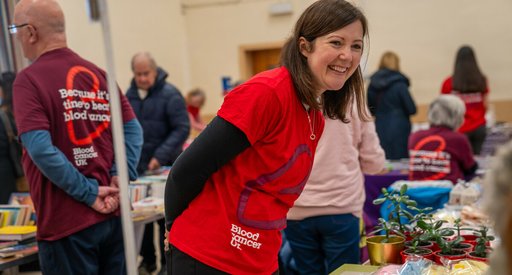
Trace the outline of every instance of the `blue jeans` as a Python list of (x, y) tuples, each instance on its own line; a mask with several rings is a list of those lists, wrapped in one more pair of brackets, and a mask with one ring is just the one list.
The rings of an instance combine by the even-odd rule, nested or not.
[(351, 214), (343, 214), (339, 215), (331, 215), (312, 217), (298, 221), (288, 220), (285, 232), (290, 245), (297, 269), (300, 274), (327, 274), (333, 271), (340, 266), (346, 263), (359, 263), (360, 253), (359, 243), (360, 239), (359, 224), (359, 219)]
[(97, 274), (113, 275), (126, 274), (123, 237), (121, 221), (119, 217), (116, 217), (91, 226), (83, 230), (56, 241), (38, 241), (39, 255), (41, 270), (43, 274), (47, 275), (56, 274), (54, 275)]

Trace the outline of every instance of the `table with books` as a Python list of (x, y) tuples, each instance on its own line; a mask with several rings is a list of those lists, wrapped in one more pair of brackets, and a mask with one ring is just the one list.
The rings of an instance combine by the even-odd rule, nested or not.
[[(9, 204), (5, 205), (0, 205), (0, 271), (5, 270), (9, 270), (11, 274), (16, 274), (18, 266), (38, 259), (38, 248), (35, 239), (36, 230), (35, 221), (35, 213), (28, 193), (13, 193)], [(150, 175), (142, 177), (138, 180), (130, 183), (129, 187), (130, 199), (133, 208), (132, 213), (134, 228), (136, 247), (138, 251), (141, 246), (144, 229), (146, 224), (164, 218), (163, 196), (168, 170), (156, 175)]]
[(17, 266), (37, 260), (38, 256), (37, 254), (38, 250), (36, 240), (35, 242), (36, 226), (30, 225), (26, 225), (24, 226), (5, 226), (0, 229), (0, 270), (4, 270), (17, 267)]
[(164, 218), (164, 199), (163, 201), (165, 184), (169, 170), (165, 169), (158, 173), (151, 175), (146, 175), (141, 177), (136, 181), (130, 183), (130, 199), (133, 208), (132, 213), (134, 224), (134, 231), (136, 248), (138, 252), (142, 244), (145, 226), (147, 224)]
[(38, 258), (37, 251), (37, 244), (35, 240), (36, 231), (35, 220), (35, 214), (33, 204), (28, 192), (20, 192), (18, 193), (12, 193), (9, 200), (9, 204), (0, 205), (0, 270), (10, 269), (22, 264), (28, 263), (34, 261)]

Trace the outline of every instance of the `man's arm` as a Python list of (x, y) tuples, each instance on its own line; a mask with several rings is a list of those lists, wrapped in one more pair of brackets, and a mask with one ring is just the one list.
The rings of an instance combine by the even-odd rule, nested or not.
[(22, 134), (20, 138), (27, 152), (35, 164), (39, 169), (49, 180), (75, 199), (88, 205), (92, 206), (98, 196), (98, 184), (97, 179), (87, 178), (82, 174), (72, 165), (64, 154), (56, 147), (52, 143), (49, 132), (44, 130), (34, 130)]
[[(123, 124), (125, 143), (126, 153), (129, 176), (129, 180), (136, 180), (138, 176), (137, 171), (137, 167), (140, 156), (143, 143), (143, 139), (142, 128), (140, 124), (137, 119), (133, 119)], [(111, 176), (117, 176), (117, 171), (115, 161), (110, 171)]]
[(166, 139), (156, 150), (153, 157), (157, 159), (160, 165), (173, 161), (181, 151), (183, 144), (189, 136), (190, 128), (190, 124), (186, 107), (184, 100), (180, 95), (176, 95), (167, 103), (166, 113), (168, 116), (168, 120), (170, 131)]

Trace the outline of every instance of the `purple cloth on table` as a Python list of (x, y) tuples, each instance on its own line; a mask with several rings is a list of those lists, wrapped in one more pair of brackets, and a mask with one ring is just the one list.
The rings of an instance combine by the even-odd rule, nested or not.
[(363, 210), (366, 216), (365, 223), (366, 232), (367, 234), (371, 232), (376, 224), (378, 219), (380, 216), (380, 205), (373, 205), (373, 200), (377, 198), (381, 195), (381, 189), (386, 188), (396, 181), (401, 180), (408, 180), (408, 174), (404, 174), (398, 170), (393, 170), (388, 173), (377, 175), (365, 175), (365, 187), (366, 197)]

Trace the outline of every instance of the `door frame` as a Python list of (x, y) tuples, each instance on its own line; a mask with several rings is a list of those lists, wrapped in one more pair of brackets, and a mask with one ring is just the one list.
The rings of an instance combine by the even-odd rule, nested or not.
[(240, 75), (240, 79), (244, 81), (248, 79), (253, 75), (252, 68), (253, 62), (251, 52), (256, 51), (267, 50), (282, 49), (283, 45), (284, 45), (284, 41), (278, 41), (274, 42), (268, 42), (251, 44), (239, 45), (239, 59)]

